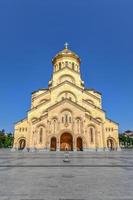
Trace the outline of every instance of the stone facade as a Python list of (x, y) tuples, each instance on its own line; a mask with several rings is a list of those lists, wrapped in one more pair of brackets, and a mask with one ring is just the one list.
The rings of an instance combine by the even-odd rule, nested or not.
[(48, 89), (40, 89), (32, 93), (32, 98), (31, 107), (27, 114), (27, 118), (20, 121), (15, 125), (14, 142), (14, 148), (21, 149), (29, 148), (32, 149), (40, 149), (50, 151), (62, 151), (66, 150), (73, 151), (88, 151), (97, 150), (97, 151), (109, 149), (119, 149), (118, 128), (118, 124), (109, 119), (106, 118), (106, 113), (102, 109), (102, 97), (100, 93), (94, 90), (85, 88), (84, 85), (84, 81), (82, 81), (80, 73), (80, 57), (66, 47), (54, 57), (52, 61), (53, 67), (53, 71), (52, 78), (49, 82)]

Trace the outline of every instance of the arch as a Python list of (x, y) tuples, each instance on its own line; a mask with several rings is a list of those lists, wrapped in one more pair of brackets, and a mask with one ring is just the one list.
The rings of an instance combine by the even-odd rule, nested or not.
[(59, 63), (59, 69), (60, 71), (62, 67), (62, 63), (60, 61)]
[(41, 146), (45, 144), (46, 144), (46, 129), (45, 124), (41, 123), (37, 125), (34, 132), (33, 133), (32, 139), (33, 141), (34, 146), (37, 145), (41, 145)]
[(75, 70), (75, 64), (76, 63), (72, 62), (72, 70)]
[(59, 77), (59, 83), (61, 83), (65, 81), (68, 81), (72, 83), (75, 83), (75, 78), (73, 76), (69, 75), (65, 74), (67, 75), (63, 75)]
[(90, 142), (93, 143), (94, 143), (94, 131), (92, 130), (94, 130), (91, 126), (90, 128)]
[(56, 151), (57, 146), (57, 142), (56, 137), (52, 137), (51, 139), (50, 146), (50, 151)]
[(42, 144), (43, 138), (43, 129), (44, 128), (40, 127), (39, 134), (39, 143)]
[(67, 111), (71, 113), (72, 115), (73, 111), (71, 109), (67, 108), (63, 108), (60, 112), (61, 114), (65, 111)]
[(52, 116), (51, 120), (58, 120), (58, 118), (55, 114), (55, 116)]
[(102, 123), (103, 122), (102, 118), (98, 117), (95, 119)]
[(77, 97), (76, 96), (73, 92), (69, 91), (64, 91), (58, 94), (58, 100), (56, 101), (61, 101), (63, 99), (70, 99), (71, 101), (76, 102), (77, 101)]
[(53, 134), (56, 134), (58, 127), (58, 118), (57, 117), (53, 117), (51, 120), (51, 130)]
[(71, 134), (67, 132), (66, 132), (62, 134), (60, 138), (60, 151), (65, 151), (66, 150), (73, 151), (73, 138)]
[(68, 67), (69, 65), (68, 61), (65, 61), (65, 67)]
[(60, 117), (61, 115), (61, 122), (66, 124), (71, 123), (72, 123), (72, 115), (71, 111), (67, 110), (69, 109), (64, 109), (61, 113)]
[(90, 99), (85, 100), (89, 103), (93, 104), (94, 106), (94, 101)]
[(95, 125), (92, 124), (88, 126), (89, 138), (91, 144), (94, 144), (95, 143), (96, 135), (96, 129)]
[(31, 120), (32, 123), (38, 120), (38, 118), (37, 117), (33, 117)]
[(45, 128), (45, 125), (42, 123), (39, 124), (35, 127), (38, 129), (42, 127), (43, 128)]
[(80, 72), (79, 71), (79, 67), (76, 63), (75, 67), (76, 65), (76, 71)]
[(41, 99), (39, 102), (40, 104), (45, 102), (49, 100), (47, 99)]
[(26, 139), (24, 138), (20, 138), (18, 144), (18, 148), (19, 150), (23, 150), (26, 146)]
[(77, 117), (75, 121), (76, 123), (76, 130), (77, 134), (81, 134), (81, 128), (82, 124), (81, 126), (82, 120), (82, 118), (81, 117)]
[(77, 151), (83, 151), (83, 142), (81, 137), (77, 137)]
[(91, 123), (88, 125), (88, 128), (93, 127), (95, 129), (97, 129), (95, 124)]
[(116, 150), (117, 148), (117, 144), (114, 138), (110, 137), (108, 137), (107, 140), (107, 148), (109, 148), (111, 150)]

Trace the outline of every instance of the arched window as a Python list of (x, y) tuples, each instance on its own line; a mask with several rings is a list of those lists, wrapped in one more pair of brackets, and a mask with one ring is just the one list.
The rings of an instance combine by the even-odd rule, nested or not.
[(39, 138), (39, 142), (41, 145), (42, 141), (43, 133), (43, 128), (40, 128)]
[(20, 139), (19, 142), (18, 147), (21, 151), (22, 150), (25, 148), (26, 144), (26, 139)]
[(62, 123), (64, 123), (64, 117), (62, 115)]
[(61, 70), (61, 61), (59, 64), (59, 70)]
[(77, 133), (80, 134), (81, 132), (81, 120), (79, 118), (76, 120), (77, 124)]
[(65, 67), (68, 67), (68, 61), (65, 62)]
[(73, 62), (72, 64), (72, 70), (73, 68), (73, 71), (75, 66)]
[(76, 65), (76, 71), (79, 71), (78, 65)]
[(68, 123), (68, 114), (65, 114), (65, 123)]
[(70, 111), (64, 110), (66, 111), (63, 111), (61, 115), (61, 119), (62, 123), (69, 124), (67, 123), (72, 123), (72, 116)]
[(94, 130), (91, 126), (90, 131), (90, 142), (93, 143), (94, 141)]
[(55, 65), (55, 71), (57, 71), (57, 65)]
[(117, 144), (115, 140), (116, 139), (111, 138), (107, 138), (107, 146), (110, 150), (114, 150), (117, 149)]
[(54, 135), (57, 131), (58, 121), (58, 119), (57, 118), (53, 118), (51, 122), (51, 130)]
[(63, 92), (58, 95), (57, 101), (62, 101), (64, 99), (68, 99), (74, 102), (78, 101), (77, 100), (77, 97), (75, 96), (76, 95), (70, 92), (66, 91), (67, 92)]

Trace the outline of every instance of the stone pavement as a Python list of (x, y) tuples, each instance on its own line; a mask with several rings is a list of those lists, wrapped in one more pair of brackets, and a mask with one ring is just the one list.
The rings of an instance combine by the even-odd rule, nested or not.
[(109, 152), (71, 152), (70, 157), (71, 163), (63, 163), (64, 153), (62, 152), (36, 152), (32, 153), (24, 152), (12, 152), (5, 150), (0, 150), (0, 200), (133, 200), (133, 151)]

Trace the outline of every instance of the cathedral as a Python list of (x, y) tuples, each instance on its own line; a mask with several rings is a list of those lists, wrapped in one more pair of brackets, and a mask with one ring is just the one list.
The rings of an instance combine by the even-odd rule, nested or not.
[(102, 94), (93, 89), (89, 89), (84, 87), (84, 82), (81, 78), (80, 69), (81, 60), (79, 56), (74, 52), (69, 49), (66, 43), (63, 50), (56, 54), (56, 56), (52, 59), (53, 69), (52, 77), (48, 84), (48, 88), (43, 88), (33, 92), (31, 98), (31, 106), (27, 114), (26, 118), (21, 120), (15, 124), (14, 137), (14, 143), (13, 148), (15, 149), (49, 151), (98, 151), (119, 150), (118, 124), (110, 119), (107, 118), (106, 113), (102, 108)]

